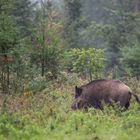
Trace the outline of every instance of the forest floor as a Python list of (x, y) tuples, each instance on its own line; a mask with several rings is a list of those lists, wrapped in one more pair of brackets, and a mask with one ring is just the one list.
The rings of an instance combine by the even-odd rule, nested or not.
[[(122, 112), (116, 107), (115, 109), (106, 106), (104, 111), (96, 110), (92, 108), (86, 113), (82, 111), (71, 111), (71, 104), (73, 99), (74, 91), (74, 87), (77, 82), (79, 86), (83, 81), (75, 81), (75, 83), (66, 83), (62, 85), (53, 85), (50, 87), (45, 89), (40, 93), (34, 95), (29, 91), (20, 96), (4, 95), (0, 95), (0, 140), (86, 140), (140, 140), (140, 107), (133, 98), (131, 101), (131, 107), (126, 111)], [(137, 88), (138, 95), (140, 95), (139, 87), (134, 87)]]

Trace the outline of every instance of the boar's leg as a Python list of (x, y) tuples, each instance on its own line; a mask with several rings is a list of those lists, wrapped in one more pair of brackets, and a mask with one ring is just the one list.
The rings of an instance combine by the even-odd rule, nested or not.
[(88, 112), (88, 105), (84, 105), (83, 107), (83, 111), (86, 112)]
[(103, 110), (103, 105), (102, 107), (101, 101), (96, 101), (91, 105), (96, 109), (98, 109)]
[(126, 111), (130, 105), (130, 104), (129, 100), (125, 105), (121, 105), (120, 103), (121, 107), (121, 111)]
[[(128, 108), (130, 104), (129, 101), (130, 103), (131, 95), (130, 94), (126, 94), (125, 96), (121, 96), (120, 100), (119, 98), (120, 102), (120, 105), (122, 108), (125, 107), (125, 109), (129, 109)], [(126, 95), (127, 95), (128, 96), (126, 96)]]
[(125, 107), (127, 110), (130, 105), (129, 101), (128, 101), (125, 106)]
[(107, 95), (104, 99), (105, 104), (107, 104), (113, 106), (113, 102)]

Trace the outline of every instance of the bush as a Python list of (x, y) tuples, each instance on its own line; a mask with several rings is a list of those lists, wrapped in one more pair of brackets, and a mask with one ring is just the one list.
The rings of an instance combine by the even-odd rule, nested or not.
[(84, 77), (85, 78), (90, 78), (91, 81), (94, 78), (98, 78), (102, 77), (102, 70), (104, 66), (104, 51), (100, 49), (90, 48), (88, 49), (72, 49), (66, 53), (67, 67), (67, 69), (71, 71), (79, 74), (79, 75)]
[(0, 117), (0, 138), (2, 139), (6, 138), (4, 139), (12, 139), (16, 140), (21, 139), (32, 139), (30, 138), (35, 137), (40, 134), (40, 131), (41, 129), (35, 125), (34, 125), (30, 122), (19, 116), (14, 114), (2, 114)]

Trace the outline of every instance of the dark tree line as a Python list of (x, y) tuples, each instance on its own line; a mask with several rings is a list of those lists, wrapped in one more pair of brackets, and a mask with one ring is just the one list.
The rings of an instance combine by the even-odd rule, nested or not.
[[(88, 48), (105, 49), (106, 57), (105, 61), (106, 65), (104, 71), (106, 75), (112, 72), (114, 78), (126, 75), (139, 77), (140, 73), (140, 6), (140, 0), (116, 0), (112, 1), (108, 0), (60, 0), (62, 1), (42, 0), (33, 2), (29, 0), (1, 0), (0, 3), (0, 91), (7, 93), (13, 92), (16, 93), (24, 91), (29, 85), (31, 89), (35, 88), (40, 89), (46, 86), (46, 81), (58, 79), (61, 71), (71, 71), (73, 68), (70, 61), (67, 61), (71, 64), (66, 64), (65, 58), (68, 54), (66, 52), (74, 48), (80, 48), (76, 50), (82, 51), (82, 48), (88, 49)], [(88, 59), (79, 52), (82, 59), (75, 61), (74, 67), (81, 66), (80, 61), (87, 62), (83, 59)], [(78, 55), (77, 58), (81, 59)]]

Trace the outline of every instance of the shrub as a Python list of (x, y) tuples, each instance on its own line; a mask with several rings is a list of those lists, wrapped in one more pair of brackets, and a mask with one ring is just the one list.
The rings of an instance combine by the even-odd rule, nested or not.
[(79, 75), (84, 77), (85, 78), (90, 78), (91, 81), (94, 78), (98, 78), (102, 77), (102, 70), (104, 66), (104, 51), (100, 49), (91, 48), (87, 49), (78, 49), (74, 48), (67, 52), (66, 53), (67, 67), (67, 69), (71, 71), (79, 74)]

